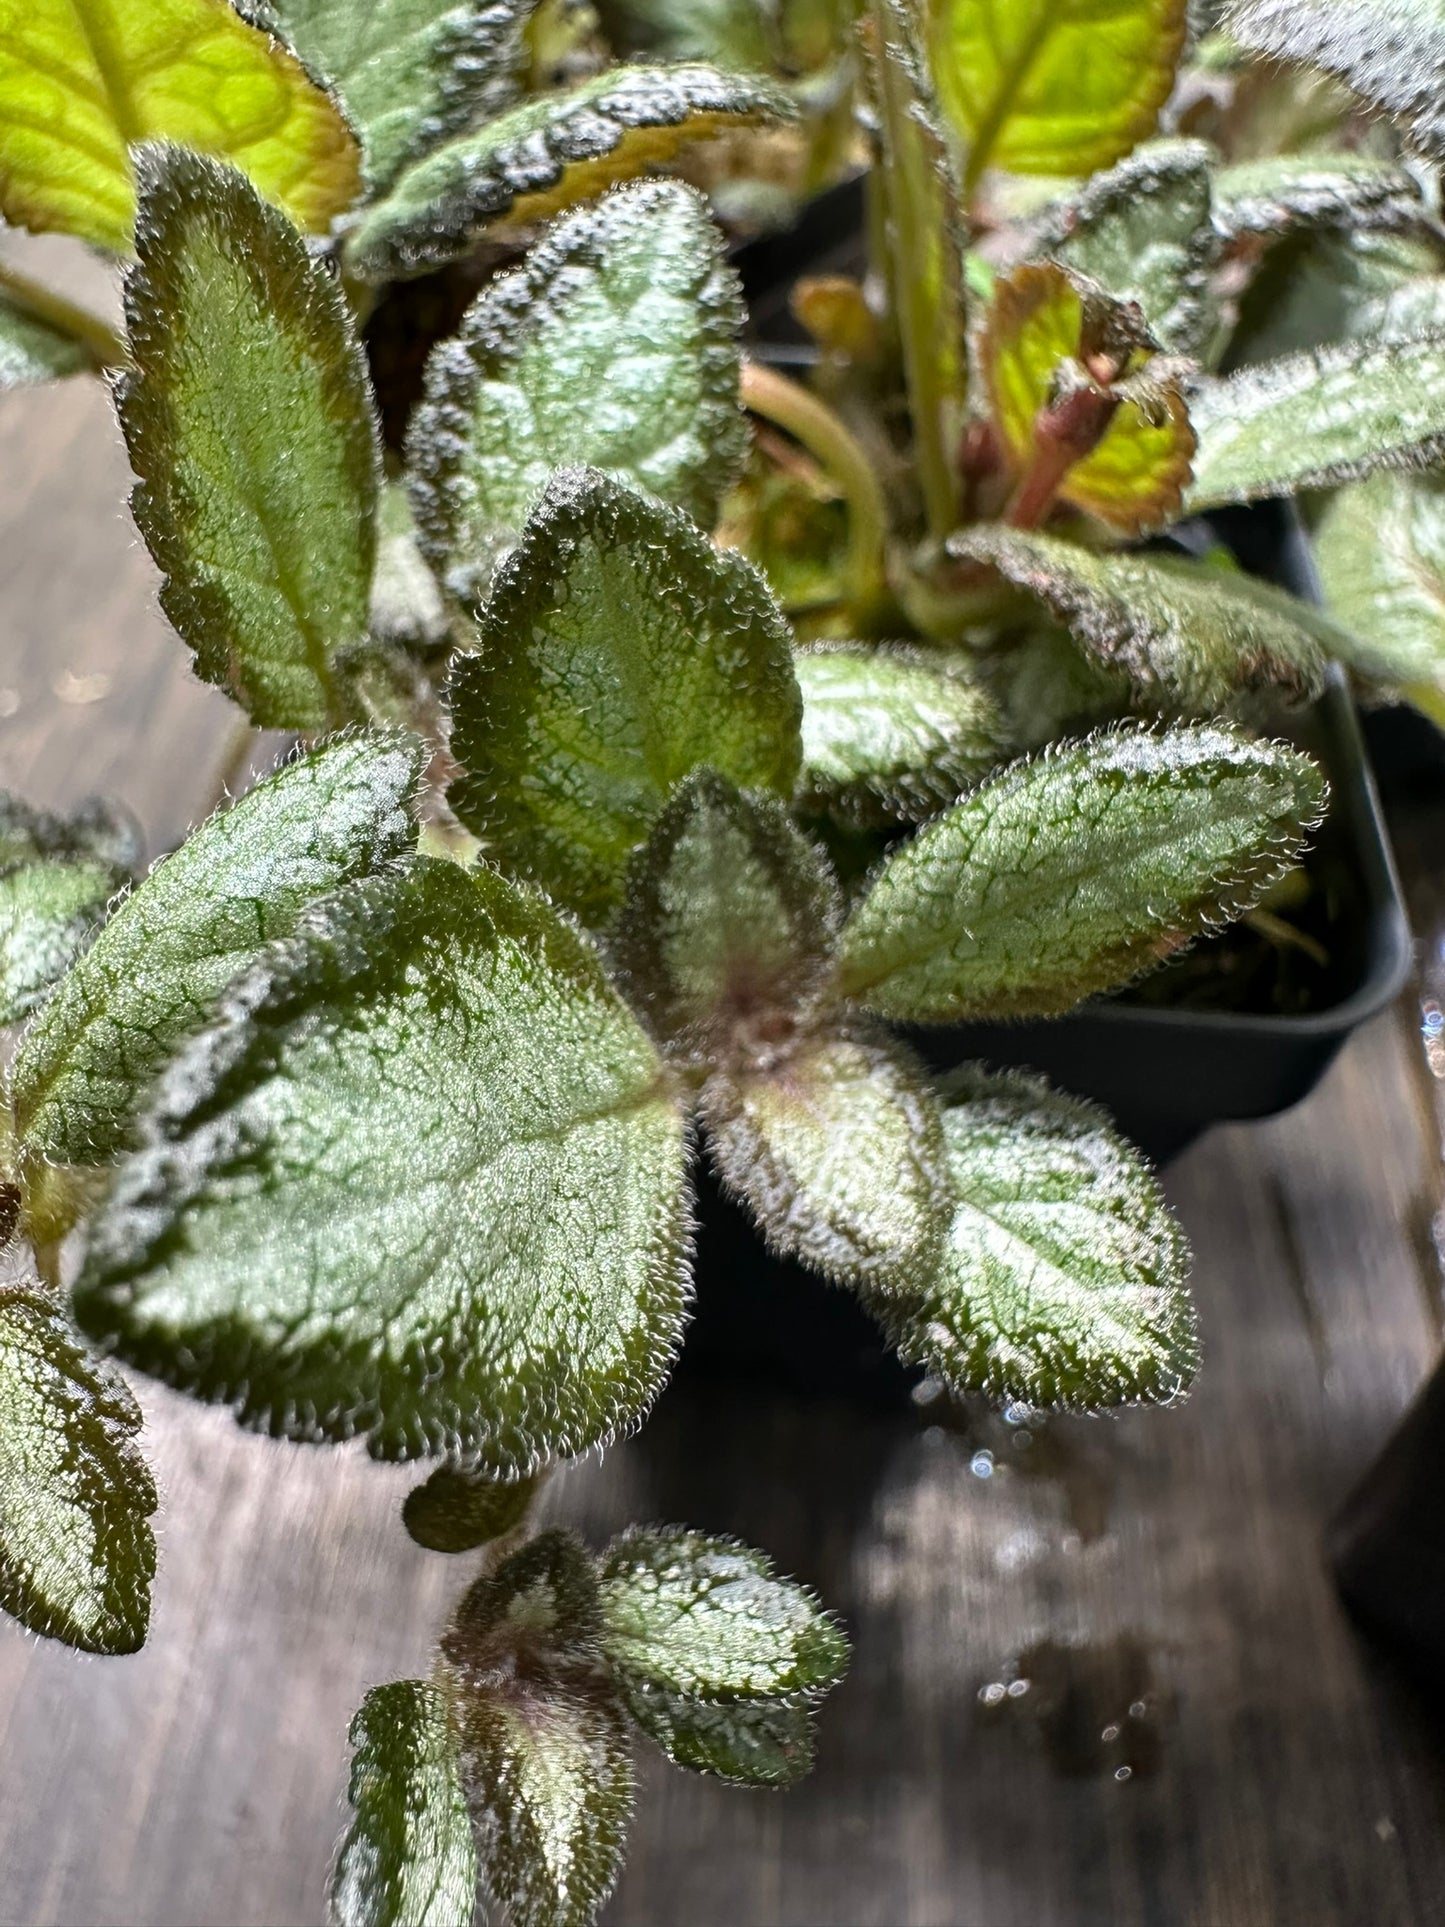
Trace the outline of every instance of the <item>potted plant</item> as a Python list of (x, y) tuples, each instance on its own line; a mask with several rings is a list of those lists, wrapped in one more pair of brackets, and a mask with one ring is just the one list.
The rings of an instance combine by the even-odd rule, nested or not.
[[(426, 1680), (377, 1687), (353, 1727), (352, 1816), (332, 1895), (343, 1922), (470, 1921), (478, 1889), (522, 1924), (589, 1920), (616, 1877), (631, 1794), (633, 1726), (681, 1764), (751, 1784), (786, 1785), (809, 1764), (811, 1712), (847, 1658), (837, 1625), (759, 1553), (673, 1528), (636, 1528), (597, 1553), (526, 1518), (546, 1470), (640, 1424), (673, 1364), (689, 1311), (695, 1140), (767, 1245), (854, 1294), (900, 1354), (960, 1391), (1086, 1409), (1179, 1396), (1197, 1365), (1184, 1240), (1146, 1166), (1094, 1107), (1020, 1076), (927, 1074), (906, 1027), (1067, 1010), (1256, 906), (1293, 868), (1325, 800), (1310, 757), (1234, 721), (1129, 718), (1019, 757), (996, 691), (958, 655), (801, 645), (761, 571), (708, 534), (745, 455), (738, 288), (703, 198), (672, 180), (621, 184), (690, 131), (751, 114), (749, 84), (649, 68), (506, 108), (456, 106), (457, 22), (418, 5), (389, 16), (419, 82), (401, 172), (380, 185), (399, 88), (348, 95), (365, 149), (290, 44), (216, 0), (168, 0), (168, 8), (107, 8), (106, 85), (64, 168), (32, 128), (43, 88), (98, 58), (85, 7), (38, 5), (0, 41), (0, 201), (9, 215), (128, 250), (123, 341), (30, 288), (12, 287), (11, 332), (32, 365), (109, 365), (165, 610), (197, 663), (256, 722), (299, 734), (300, 751), (133, 883), (123, 837), (103, 814), (59, 822), (10, 799), (0, 820), (0, 990), (17, 1035), (0, 1134), (0, 1225), (32, 1274), (0, 1290), (0, 1601), (31, 1629), (98, 1652), (133, 1651), (147, 1632), (155, 1502), (132, 1397), (107, 1353), (298, 1445), (361, 1440), (376, 1458), (437, 1460), (404, 1514), (421, 1543), (483, 1556)], [(491, 278), (431, 363), (407, 478), (430, 579), (386, 475), (360, 328), (367, 276), (466, 251), (492, 217), (542, 219), (574, 199), (518, 264)], [(918, 582), (921, 605), (996, 593), (958, 550)], [(914, 587), (859, 562), (853, 592), (903, 604)], [(327, 249), (302, 236), (353, 207), (363, 175), (372, 185)], [(862, 876), (858, 852), (881, 813), (894, 833)], [(350, 11), (295, 7), (298, 41)], [(271, 111), (218, 125), (211, 106), (265, 98)], [(468, 20), (471, 56), (509, 24)]]

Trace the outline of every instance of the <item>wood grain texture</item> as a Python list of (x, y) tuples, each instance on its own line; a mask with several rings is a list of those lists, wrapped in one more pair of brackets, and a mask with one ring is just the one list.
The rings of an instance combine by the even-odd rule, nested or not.
[[(1438, 1134), (1415, 1069), (1418, 1042), (1404, 1013), (1360, 1034), (1314, 1099), (1271, 1125), (1218, 1131), (1174, 1167), (1168, 1186), (1195, 1240), (1207, 1366), (1198, 1395), (1179, 1410), (1033, 1427), (933, 1408), (880, 1413), (694, 1384), (673, 1388), (640, 1438), (554, 1482), (546, 1510), (596, 1537), (647, 1516), (742, 1533), (846, 1614), (857, 1654), (851, 1677), (823, 1713), (818, 1773), (788, 1796), (723, 1790), (649, 1762), (625, 1876), (606, 1918), (620, 1927), (984, 1927), (1015, 1921), (1062, 1927), (1421, 1927), (1445, 1919), (1445, 1766), (1425, 1719), (1342, 1619), (1321, 1560), (1324, 1523), (1434, 1360), (1441, 1336), (1430, 1221), (1439, 1201)], [(149, 1648), (135, 1660), (87, 1661), (0, 1624), (0, 1921), (11, 1927), (315, 1927), (341, 1811), (347, 1721), (369, 1683), (425, 1668), (430, 1643), (472, 1567), (413, 1547), (398, 1519), (410, 1476), (343, 1451), (289, 1449), (240, 1434), (227, 1417), (143, 1385), (148, 1443), (163, 1489), (156, 1619)], [(0, 398), (0, 684), (21, 698), (0, 729), (0, 781), (50, 803), (109, 788), (135, 807), (158, 851), (205, 808), (233, 713), (193, 679), (153, 605), (153, 576), (123, 517), (124, 466), (97, 387)], [(63, 671), (112, 678), (104, 699), (81, 705), (54, 693)]]

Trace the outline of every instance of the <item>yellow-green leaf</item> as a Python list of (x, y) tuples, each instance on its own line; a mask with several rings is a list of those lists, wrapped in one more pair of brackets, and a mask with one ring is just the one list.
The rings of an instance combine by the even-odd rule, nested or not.
[(996, 284), (983, 345), (983, 366), (994, 424), (1007, 457), (1022, 479), (1038, 459), (1040, 420), (1067, 392), (1091, 386), (1118, 404), (1094, 446), (1069, 466), (1057, 488), (1057, 498), (1096, 516), (1121, 532), (1134, 533), (1160, 525), (1178, 513), (1192, 470), (1195, 439), (1177, 377), (1170, 371), (1151, 381), (1149, 355), (1143, 346), (1130, 349), (1117, 332), (1128, 312), (1054, 263), (1026, 265)]
[(1186, 30), (1187, 0), (928, 0), (930, 56), (941, 101), (969, 151), (968, 178), (974, 182), (990, 164), (1019, 174), (1063, 176), (1093, 172), (1111, 165), (1152, 133), (1171, 89)]
[(146, 140), (165, 139), (228, 159), (247, 173), (260, 191), (308, 231), (323, 232), (360, 190), (360, 152), (339, 107), (285, 44), (222, 0), (0, 0), (0, 215), (31, 230), (68, 232), (117, 252), (130, 248), (137, 193), (128, 149)]

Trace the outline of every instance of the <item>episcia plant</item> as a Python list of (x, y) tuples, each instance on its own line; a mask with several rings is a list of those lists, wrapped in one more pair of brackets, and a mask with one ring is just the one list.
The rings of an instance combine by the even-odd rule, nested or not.
[[(148, 1631), (156, 1503), (126, 1365), (298, 1444), (361, 1442), (376, 1459), (434, 1460), (403, 1510), (416, 1540), (479, 1562), (427, 1678), (378, 1686), (353, 1723), (352, 1818), (337, 1857), (331, 1904), (345, 1927), (469, 1923), (480, 1897), (523, 1927), (566, 1927), (596, 1914), (621, 1862), (637, 1729), (680, 1765), (751, 1785), (786, 1786), (809, 1766), (815, 1706), (845, 1670), (844, 1635), (811, 1595), (746, 1547), (676, 1527), (640, 1527), (597, 1549), (546, 1521), (545, 1475), (641, 1424), (683, 1343), (697, 1223), (692, 1170), (704, 1155), (770, 1245), (857, 1294), (903, 1357), (960, 1392), (1089, 1410), (1179, 1396), (1197, 1368), (1185, 1243), (1150, 1172), (1096, 1109), (1024, 1077), (926, 1071), (928, 1029), (990, 1014), (1049, 1015), (1133, 978), (1263, 897), (1296, 860), (1325, 799), (1310, 759), (1230, 722), (1128, 720), (1021, 758), (986, 687), (948, 650), (799, 642), (761, 571), (710, 534), (747, 453), (738, 288), (705, 200), (675, 179), (627, 182), (560, 214), (522, 259), (486, 276), (457, 333), (434, 351), (400, 477), (387, 478), (360, 336), (355, 223), (315, 246), (235, 148), (227, 157), (150, 139), (141, 70), (116, 91), (133, 14), (114, 5), (103, 102), (120, 112), (110, 246), (133, 246), (114, 386), (139, 529), (162, 573), (161, 603), (204, 676), (297, 750), (142, 877), (123, 824), (98, 808), (62, 821), (8, 799), (0, 816), (0, 1007), (16, 1031), (0, 1128), (0, 1602), (30, 1629), (105, 1654), (136, 1649)], [(242, 26), (309, 103), (318, 86), (277, 38), (210, 6), (221, 63)], [(4, 60), (57, 15), (36, 5), (0, 33)], [(444, 219), (420, 192), (408, 247), (425, 251)], [(25, 144), (0, 149), (11, 213)], [(869, 866), (829, 823), (885, 843)], [(50, 211), (64, 204), (54, 161), (35, 166)], [(1, 68), (0, 141), (22, 120)]]
[[(1036, 744), (1110, 717), (1254, 713), (1262, 689), (1295, 700), (1317, 693), (1330, 662), (1344, 665), (1364, 693), (1445, 715), (1445, 641), (1439, 463), (1445, 444), (1445, 237), (1439, 209), (1440, 115), (1417, 75), (1434, 72), (1445, 50), (1439, 9), (1405, 0), (1374, 13), (1341, 0), (1250, 0), (1203, 11), (1178, 0), (865, 0), (860, 115), (872, 151), (857, 274), (805, 277), (792, 293), (816, 366), (790, 380), (785, 356), (749, 375), (748, 403), (769, 426), (727, 511), (726, 534), (764, 567), (793, 618), (812, 636), (906, 638), (959, 653), (1002, 701), (1011, 741)], [(1329, 613), (1241, 574), (1207, 524), (1221, 509), (1298, 496), (1317, 528)], [(1205, 14), (1219, 30), (1190, 39)]]

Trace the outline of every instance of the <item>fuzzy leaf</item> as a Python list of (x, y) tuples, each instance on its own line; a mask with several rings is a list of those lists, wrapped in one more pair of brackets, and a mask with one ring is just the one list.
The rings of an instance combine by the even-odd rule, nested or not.
[(987, 164), (1024, 175), (1082, 175), (1107, 167), (1151, 134), (1170, 91), (1186, 31), (1186, 0), (928, 0), (930, 56), (940, 97), (969, 153), (969, 174), (974, 181)]
[(972, 1069), (957, 1080), (943, 1119), (956, 1204), (950, 1240), (933, 1288), (897, 1329), (903, 1357), (924, 1366), (958, 1392), (982, 1392), (993, 1400), (1090, 1409), (1174, 1398), (1187, 1388), (1199, 1365), (1194, 1313), (1186, 1288), (1189, 1248), (1153, 1177), (1096, 1108), (1022, 1076), (991, 1077)]
[(1199, 726), (1160, 731), (1118, 728), (1014, 766), (938, 818), (890, 855), (842, 931), (839, 988), (882, 1015), (922, 1022), (952, 1022), (977, 1015), (1048, 1015), (1124, 982), (1210, 927), (1256, 903), (1292, 864), (1321, 812), (1325, 783), (1314, 763), (1285, 746), (1251, 741), (1228, 729)]
[(1397, 688), (1410, 685), (1445, 688), (1445, 481), (1434, 475), (1382, 474), (1339, 492), (1331, 502), (1316, 533), (1316, 550), (1328, 606), (1347, 632), (1337, 653), (1360, 673)]
[(1273, 686), (1298, 699), (1318, 694), (1326, 671), (1321, 637), (1334, 629), (1307, 605), (1251, 577), (1160, 554), (1098, 553), (1053, 537), (982, 525), (951, 540), (949, 554), (985, 564), (1032, 598), (1102, 665), (1124, 667), (1138, 690), (1158, 702), (1205, 716), (1223, 710), (1239, 690)]
[(636, 1682), (623, 1675), (623, 1689), (631, 1719), (676, 1765), (735, 1784), (774, 1788), (791, 1786), (811, 1772), (814, 1760), (814, 1709), (807, 1700), (781, 1701), (773, 1699), (701, 1700), (667, 1691), (648, 1682)]
[(850, 1649), (841, 1629), (807, 1589), (790, 1579), (777, 1577), (767, 1557), (735, 1540), (673, 1528), (631, 1528), (611, 1543), (601, 1563), (600, 1593), (603, 1649), (614, 1668), (631, 1683), (705, 1701), (792, 1697), (822, 1693), (837, 1685), (846, 1671)]
[(595, 952), (543, 899), (488, 871), (420, 858), (409, 869), (359, 883), (317, 907), (291, 940), (271, 946), (171, 1067), (93, 1230), (76, 1297), (82, 1321), (146, 1370), (203, 1397), (234, 1403), (244, 1421), (296, 1439), (343, 1439), (362, 1432), (379, 1458), (448, 1450), (503, 1479), (525, 1475), (547, 1457), (584, 1451), (634, 1424), (656, 1395), (677, 1345), (685, 1310), (685, 1141), (680, 1113), (651, 1045), (607, 984)]
[(493, 118), (511, 106), (518, 95), (526, 57), (523, 31), (533, 0), (356, 0), (275, 0), (284, 28), (300, 55), (334, 84), (362, 141), (368, 185), (373, 194), (386, 190), (404, 164), (478, 121)]
[(408, 456), (419, 527), (433, 563), (463, 599), (484, 582), (497, 556), (513, 542), (555, 469), (586, 462), (674, 504), (710, 529), (746, 450), (745, 419), (739, 404), (740, 293), (705, 201), (681, 183), (654, 181), (628, 187), (559, 221), (521, 268), (490, 283), (470, 311), (458, 337), (439, 346), (429, 364), (426, 398), (413, 421)]
[[(1020, 473), (1026, 473), (1036, 458), (1039, 418), (1056, 399), (1062, 381), (1088, 381), (1084, 363), (1100, 330), (1127, 324), (1127, 316), (1053, 262), (1024, 266), (996, 284), (983, 346), (983, 366), (995, 426)], [(1167, 375), (1150, 406), (1123, 397), (1095, 446), (1069, 468), (1057, 490), (1058, 498), (1096, 516), (1123, 532), (1136, 533), (1167, 521), (1178, 512), (1190, 473), (1195, 438), (1177, 379)]]
[(754, 1067), (728, 1066), (708, 1079), (699, 1105), (712, 1157), (726, 1188), (748, 1205), (769, 1245), (841, 1284), (866, 1285), (888, 1295), (921, 1286), (936, 1265), (946, 1222), (946, 1185), (937, 1108), (921, 1067), (899, 1046), (865, 1032), (844, 1031), (805, 1036), (790, 1050)]
[(615, 1883), (632, 1802), (633, 1772), (626, 1712), (600, 1652), (597, 1586), (592, 1562), (571, 1535), (554, 1531), (540, 1536), (471, 1588), (442, 1643), (461, 1732), (463, 1761), (477, 1832), (484, 1891), (516, 1927), (587, 1927)]
[(469, 1551), (511, 1533), (524, 1521), (539, 1483), (535, 1478), (524, 1478), (503, 1484), (460, 1463), (447, 1462), (437, 1467), (425, 1483), (410, 1491), (403, 1508), (403, 1521), (412, 1539), (426, 1548), (451, 1554)]
[(118, 388), (118, 410), (138, 484), (131, 498), (134, 517), (163, 575), (161, 606), (195, 653), (198, 674), (228, 690), (260, 726), (313, 729), (345, 718), (334, 657), (366, 636), (375, 543), (378, 446), (364, 361), (337, 283), (284, 218), (264, 205), (236, 172), (178, 149), (140, 153), (139, 264), (126, 279), (126, 311), (134, 367)]
[(74, 337), (26, 312), (20, 305), (0, 294), (0, 392), (16, 387), (46, 382), (95, 369), (96, 363), (88, 349)]
[(392, 279), (418, 274), (464, 255), (481, 232), (503, 219), (518, 227), (543, 219), (667, 161), (686, 143), (793, 115), (787, 94), (763, 76), (730, 74), (704, 65), (610, 67), (568, 91), (528, 99), (486, 126), (442, 146), (401, 173), (389, 195), (364, 213), (346, 243), (347, 268), (362, 279)]
[(796, 651), (793, 664), (803, 696), (803, 763), (798, 799), (801, 807), (866, 828), (917, 821), (952, 801), (997, 762), (1003, 729), (994, 699), (972, 672), (969, 660), (909, 649), (821, 644)]
[(64, 1314), (34, 1283), (0, 1283), (0, 1605), (33, 1631), (88, 1651), (114, 1655), (139, 1650), (147, 1633), (156, 1550), (149, 1518), (158, 1504), (153, 1479), (134, 1441), (143, 1421), (138, 1406), (118, 1373), (82, 1348)]
[(419, 746), (395, 734), (340, 738), (272, 775), (227, 810), (212, 817), (128, 897), (30, 1025), (13, 1064), (12, 1090), (18, 1133), (35, 1156), (68, 1163), (102, 1162), (123, 1144), (132, 1113), (157, 1071), (229, 982), (270, 938), (289, 933), (305, 905), (351, 878), (371, 874), (392, 862), (416, 838), (408, 807), (418, 777)]
[(1190, 396), (1198, 443), (1187, 507), (1191, 512), (1355, 480), (1377, 469), (1423, 469), (1445, 457), (1445, 336), (1389, 344), (1353, 343), (1247, 368), (1229, 377), (1201, 382)]
[(1445, 12), (1437, 0), (1236, 0), (1222, 23), (1232, 38), (1250, 51), (1274, 59), (1299, 61), (1321, 69), (1350, 86), (1366, 103), (1392, 116), (1409, 143), (1437, 161), (1445, 157), (1445, 115), (1437, 79), (1445, 54)]
[(1035, 248), (1105, 288), (1118, 299), (1137, 301), (1152, 332), (1166, 351), (1196, 353), (1209, 328), (1208, 278), (1220, 245), (1211, 220), (1210, 147), (1197, 141), (1160, 141), (1143, 147), (1048, 212), (1035, 237)]
[(786, 1046), (827, 980), (841, 908), (837, 886), (820, 853), (798, 832), (783, 804), (762, 795), (745, 796), (713, 771), (701, 771), (680, 786), (630, 866), (625, 904), (612, 932), (612, 963), (622, 991), (667, 1051), (692, 1064), (766, 1061)]
[(62, 861), (43, 859), (0, 869), (0, 1024), (10, 1024), (34, 1008), (89, 942), (104, 920), (107, 904), (126, 881), (125, 873), (106, 864), (87, 860)]
[(1374, 229), (1393, 230), (1422, 223), (1426, 213), (1417, 185), (1401, 168), (1371, 155), (1333, 152), (1326, 155), (1298, 154), (1277, 155), (1246, 161), (1218, 170), (1214, 180), (1214, 220), (1220, 232), (1231, 239), (1253, 234), (1272, 241), (1306, 230), (1338, 230), (1353, 234)]
[(369, 622), (372, 642), (384, 648), (423, 655), (446, 648), (450, 634), (448, 615), (439, 584), (422, 555), (405, 485), (398, 481), (387, 481), (382, 488), (378, 514), (376, 562), (372, 580)]
[(349, 1736), (354, 1749), (348, 1794), (355, 1815), (341, 1844), (331, 1886), (331, 1918), (335, 1927), (472, 1927), (479, 1867), (456, 1730), (445, 1694), (423, 1681), (397, 1681), (371, 1689), (352, 1723)]
[(710, 765), (740, 785), (791, 795), (799, 767), (801, 702), (792, 670), (789, 631), (762, 577), (736, 553), (718, 551), (688, 518), (591, 470), (565, 470), (556, 475), (495, 583), (480, 623), (477, 654), (461, 659), (454, 673), (452, 749), (464, 772), (449, 794), (460, 820), (495, 847), (496, 856), (590, 920), (602, 918), (621, 898), (628, 855), (646, 836), (677, 782), (699, 766)]
[(64, 817), (34, 808), (13, 795), (0, 790), (0, 869), (40, 860), (92, 860), (115, 868), (133, 869), (139, 857), (139, 839), (135, 824), (121, 809), (101, 799), (92, 799)]
[(131, 150), (147, 140), (169, 140), (236, 163), (264, 194), (307, 231), (322, 232), (360, 191), (358, 146), (336, 104), (283, 44), (224, 0), (0, 0), (0, 215), (17, 226), (70, 233), (114, 251), (129, 250), (137, 205)]

